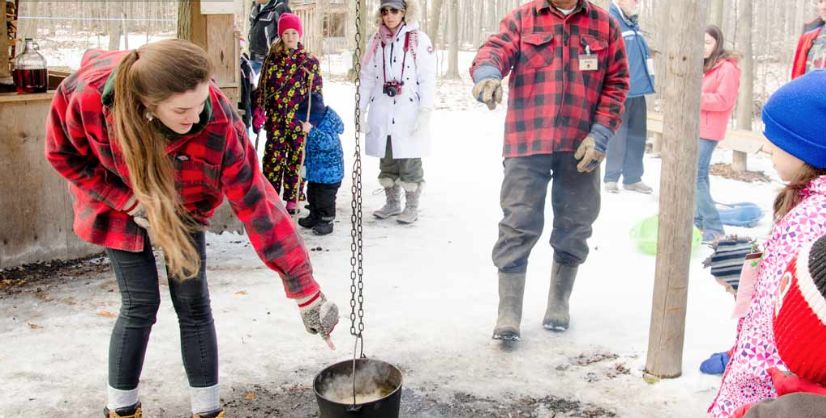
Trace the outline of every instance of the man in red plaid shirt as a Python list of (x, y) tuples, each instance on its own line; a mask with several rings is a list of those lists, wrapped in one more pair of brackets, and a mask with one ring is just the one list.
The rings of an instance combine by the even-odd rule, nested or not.
[(499, 271), (499, 318), (492, 338), (511, 341), (519, 340), (522, 305), (528, 256), (543, 230), (543, 216), (548, 183), (553, 180), (551, 201), (554, 213), (551, 243), (554, 255), (548, 304), (543, 324), (546, 329), (564, 332), (569, 326), (568, 302), (579, 265), (585, 261), (588, 253), (587, 241), (600, 208), (599, 164), (604, 157), (608, 140), (620, 125), (623, 106), (629, 87), (629, 75), (625, 51), (618, 23), (605, 11), (584, 0), (534, 0), (515, 9), (502, 20), (499, 33), (491, 36), (478, 52), (470, 70), (474, 81), (473, 96), (493, 110), (502, 98), (501, 78), (510, 74), (504, 146), (504, 176), (500, 200), (504, 216), (499, 225), (499, 238), (493, 250), (493, 260)]

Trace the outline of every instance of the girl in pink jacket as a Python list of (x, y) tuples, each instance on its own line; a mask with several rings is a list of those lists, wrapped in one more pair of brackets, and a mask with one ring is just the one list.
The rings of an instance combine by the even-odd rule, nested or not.
[(723, 32), (716, 26), (712, 25), (706, 28), (705, 35), (704, 76), (702, 86), (700, 125), (700, 135), (697, 186), (695, 198), (695, 224), (703, 233), (703, 241), (710, 242), (724, 236), (723, 225), (710, 192), (709, 169), (712, 154), (719, 141), (724, 139), (728, 122), (738, 97), (740, 78), (740, 71), (735, 55), (724, 48)]
[(776, 392), (768, 371), (772, 368), (785, 366), (778, 354), (772, 324), (779, 283), (788, 264), (800, 248), (826, 234), (826, 136), (826, 119), (822, 116), (826, 105), (826, 71), (815, 71), (797, 79), (779, 89), (763, 108), (764, 134), (771, 143), (772, 160), (779, 176), (786, 184), (774, 202), (774, 224), (764, 248), (764, 257), (761, 261), (748, 308), (738, 324), (736, 342), (718, 393), (708, 411), (712, 417), (730, 417), (740, 406), (775, 397)]

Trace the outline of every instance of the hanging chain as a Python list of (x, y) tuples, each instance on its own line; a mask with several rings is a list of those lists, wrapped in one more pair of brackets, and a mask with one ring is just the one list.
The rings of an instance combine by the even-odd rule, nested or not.
[(364, 357), (363, 339), (362, 334), (364, 329), (363, 288), (363, 269), (362, 184), (362, 168), (360, 138), (361, 128), (360, 94), (359, 90), (361, 83), (360, 77), (361, 65), (361, 4), (361, 0), (356, 0), (355, 13), (356, 17), (355, 22), (356, 27), (355, 34), (355, 52), (353, 58), (353, 69), (355, 77), (355, 148), (351, 190), (352, 194), (351, 237), (351, 271), (350, 275), (351, 281), (350, 317), (351, 323), (350, 334), (362, 341), (361, 348), (361, 357)]

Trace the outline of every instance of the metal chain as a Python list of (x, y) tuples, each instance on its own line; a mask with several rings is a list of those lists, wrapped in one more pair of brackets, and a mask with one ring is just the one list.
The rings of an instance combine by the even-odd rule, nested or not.
[(356, 20), (355, 41), (356, 45), (354, 57), (353, 68), (355, 75), (355, 148), (351, 190), (352, 194), (351, 237), (351, 271), (350, 275), (351, 281), (350, 317), (351, 323), (350, 334), (362, 341), (361, 348), (361, 357), (364, 357), (363, 339), (362, 334), (364, 329), (363, 288), (363, 249), (362, 168), (360, 139), (361, 127), (360, 95), (359, 90), (361, 83), (360, 77), (361, 65), (360, 61), (361, 53), (361, 0), (356, 0), (355, 12)]

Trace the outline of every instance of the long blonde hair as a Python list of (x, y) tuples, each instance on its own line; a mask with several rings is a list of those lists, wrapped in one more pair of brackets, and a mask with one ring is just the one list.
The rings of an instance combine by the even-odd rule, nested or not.
[(826, 175), (826, 170), (817, 168), (804, 163), (804, 165), (794, 180), (790, 182), (780, 191), (775, 200), (773, 205), (774, 213), (774, 221), (777, 222), (793, 209), (803, 198), (801, 191), (813, 180), (821, 176)]
[(163, 249), (167, 266), (172, 277), (183, 279), (195, 277), (201, 268), (200, 256), (190, 235), (198, 226), (184, 208), (176, 188), (172, 161), (165, 151), (170, 140), (162, 133), (163, 125), (158, 119), (150, 120), (149, 113), (160, 103), (172, 96), (192, 90), (202, 83), (209, 81), (213, 69), (210, 61), (203, 49), (187, 41), (171, 39), (148, 44), (129, 53), (117, 66), (114, 90), (113, 117), (116, 135), (114, 140), (121, 148), (129, 173), (132, 189), (137, 199), (143, 206), (150, 224), (154, 243)]

